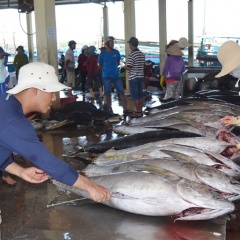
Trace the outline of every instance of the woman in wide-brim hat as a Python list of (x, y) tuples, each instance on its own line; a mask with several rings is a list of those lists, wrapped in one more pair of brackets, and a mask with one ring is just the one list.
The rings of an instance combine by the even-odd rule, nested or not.
[[(224, 42), (219, 49), (217, 54), (219, 62), (223, 65), (221, 71), (214, 77), (218, 78), (226, 75), (229, 74), (237, 78), (238, 78), (238, 80), (236, 84), (236, 87), (238, 87), (238, 82), (240, 79), (240, 46), (235, 42), (231, 40)], [(239, 126), (240, 124), (240, 116), (236, 117), (232, 116), (226, 116), (220, 120), (221, 123), (226, 126)]]
[(167, 99), (172, 98), (177, 99), (181, 97), (182, 91), (182, 85), (181, 80), (182, 74), (185, 70), (185, 65), (184, 61), (182, 57), (183, 53), (177, 44), (176, 42), (164, 51), (168, 54), (168, 56), (165, 62), (160, 80), (160, 84), (163, 89), (164, 83), (165, 81), (166, 86), (166, 91), (164, 99)]

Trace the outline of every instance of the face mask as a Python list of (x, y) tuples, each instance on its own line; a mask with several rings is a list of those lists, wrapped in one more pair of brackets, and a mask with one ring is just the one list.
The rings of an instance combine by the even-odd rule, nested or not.
[(4, 59), (0, 59), (0, 67), (1, 69), (4, 65)]
[[(228, 74), (230, 74), (230, 75), (236, 78), (238, 78), (238, 79), (235, 85), (235, 88), (238, 88), (240, 86), (238, 84), (240, 80), (240, 66), (236, 68)], [(240, 96), (240, 91), (239, 94)]]
[(240, 78), (240, 66), (238, 67), (229, 73), (231, 75), (236, 78)]

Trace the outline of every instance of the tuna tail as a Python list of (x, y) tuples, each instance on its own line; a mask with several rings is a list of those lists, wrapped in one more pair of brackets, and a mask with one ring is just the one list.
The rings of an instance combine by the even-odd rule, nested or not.
[(82, 190), (80, 190), (80, 189), (73, 186), (69, 186), (53, 179), (52, 182), (60, 191), (67, 192), (72, 192), (78, 195), (80, 195), (86, 198), (91, 199), (89, 195), (86, 191)]

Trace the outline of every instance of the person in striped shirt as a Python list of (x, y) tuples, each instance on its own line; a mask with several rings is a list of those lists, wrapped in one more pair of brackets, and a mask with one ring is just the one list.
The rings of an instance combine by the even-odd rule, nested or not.
[(144, 73), (145, 56), (138, 48), (138, 39), (135, 37), (131, 37), (129, 41), (128, 41), (131, 52), (128, 57), (127, 60), (125, 68), (128, 70), (128, 77), (130, 90), (130, 94), (135, 106), (136, 110), (136, 111), (131, 114), (130, 117), (132, 118), (143, 117), (142, 110), (144, 99), (143, 91)]

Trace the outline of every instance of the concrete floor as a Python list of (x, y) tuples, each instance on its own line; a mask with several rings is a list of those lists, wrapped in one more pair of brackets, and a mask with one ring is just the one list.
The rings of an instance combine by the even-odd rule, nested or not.
[[(228, 221), (226, 216), (209, 221), (174, 222), (174, 218), (168, 217), (149, 217), (123, 212), (86, 199), (80, 200), (80, 196), (72, 194), (68, 195), (57, 190), (54, 185), (49, 182), (36, 185), (27, 183), (18, 178), (16, 188), (10, 188), (4, 184), (0, 184), (0, 205), (2, 221), (1, 228), (1, 236), (0, 240), (17, 239), (26, 239), (57, 240), (61, 239), (74, 240), (133, 240), (137, 239), (150, 240), (176, 240), (180, 239), (193, 240), (213, 240), (217, 239), (236, 240), (240, 240), (240, 201), (236, 203), (236, 211), (231, 215), (232, 219)], [(67, 130), (57, 130), (41, 134), (41, 139), (54, 154), (71, 165), (76, 169), (81, 169), (86, 165), (82, 162), (75, 159), (63, 157), (62, 153), (85, 139), (82, 130), (69, 129)], [(24, 161), (20, 156), (16, 156), (16, 161), (20, 164), (25, 165)], [(114, 109), (119, 109), (116, 101)], [(153, 97), (152, 104), (158, 99)]]

